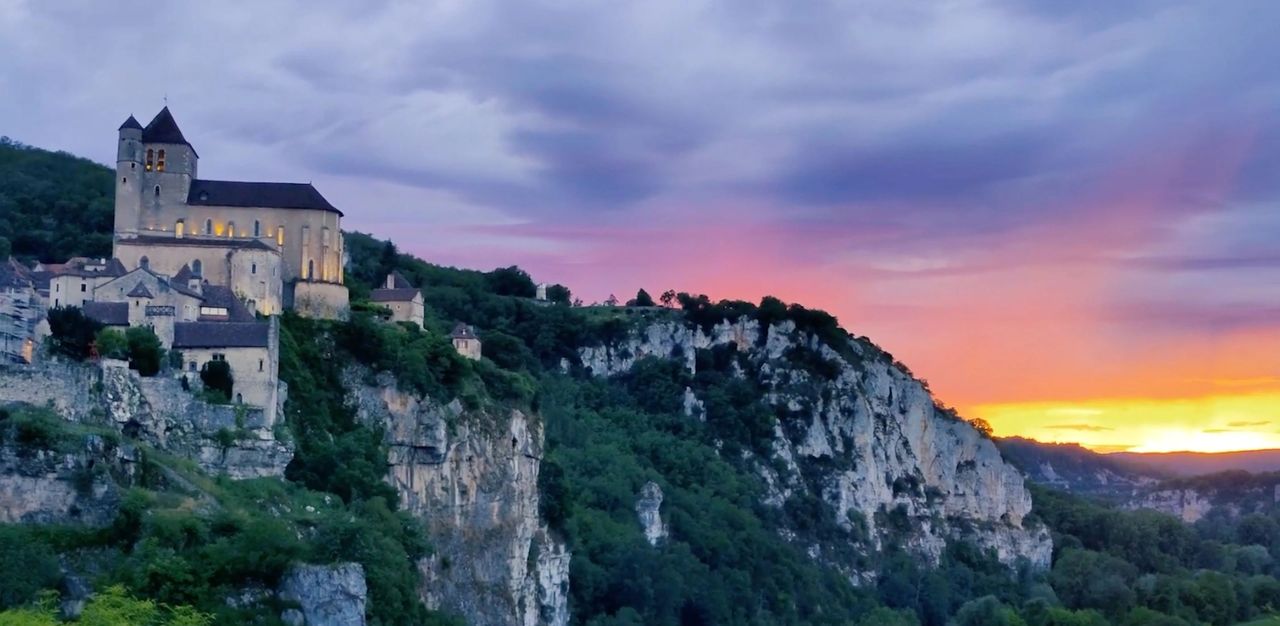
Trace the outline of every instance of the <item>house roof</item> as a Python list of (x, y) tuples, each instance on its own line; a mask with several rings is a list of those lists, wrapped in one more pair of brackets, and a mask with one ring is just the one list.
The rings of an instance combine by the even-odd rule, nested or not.
[(189, 264), (184, 263), (172, 280), (181, 282), (184, 284), (191, 279), (199, 277), (190, 269)]
[[(120, 260), (115, 258), (107, 260), (97, 260), (78, 258), (74, 258), (62, 266), (59, 270), (54, 272), (54, 276), (103, 277), (117, 277), (125, 275), (128, 271)], [(95, 270), (85, 268), (89, 265), (96, 265), (102, 264), (102, 269)]]
[(118, 239), (117, 245), (158, 246), (191, 247), (212, 247), (232, 249), (260, 249), (278, 251), (274, 247), (257, 239), (243, 239), (189, 234), (181, 238), (161, 235), (139, 235), (135, 237)]
[(450, 336), (451, 338), (458, 339), (473, 339), (477, 338), (473, 330), (469, 325), (460, 322), (455, 327)]
[(25, 287), (29, 288), (35, 286), (35, 280), (29, 270), (14, 259), (10, 257), (6, 262), (0, 263), (0, 288), (21, 288)]
[(201, 316), (200, 320), (215, 319), (236, 322), (251, 322), (256, 319), (253, 313), (239, 300), (231, 289), (225, 286), (204, 284), (202, 288), (203, 307), (224, 308), (229, 312), (225, 318), (221, 316)]
[(392, 284), (392, 288), (397, 289), (408, 288), (412, 288), (413, 286), (407, 278), (403, 274), (398, 271), (392, 271), (388, 277)]
[(122, 125), (117, 130), (133, 129), (138, 130), (143, 130), (143, 127), (141, 125), (133, 115), (130, 115)]
[(251, 207), (323, 210), (343, 215), (341, 211), (328, 202), (310, 183), (245, 182), (238, 181), (192, 180), (187, 199), (188, 205), (239, 207)]
[(375, 289), (370, 292), (370, 300), (374, 302), (400, 302), (411, 301), (419, 294), (419, 290), (412, 288), (405, 288), (387, 289)]
[(129, 308), (128, 302), (107, 302), (89, 301), (84, 303), (82, 311), (86, 316), (108, 326), (129, 326), (128, 316)]
[(142, 139), (143, 143), (161, 143), (185, 145), (191, 147), (190, 143), (186, 140), (166, 105), (151, 121), (143, 130)]
[(194, 348), (269, 347), (269, 324), (265, 322), (201, 322), (179, 322), (174, 324), (174, 339), (172, 345), (175, 349)]
[(144, 283), (140, 282), (127, 294), (128, 297), (149, 298), (154, 298), (153, 294), (149, 290)]

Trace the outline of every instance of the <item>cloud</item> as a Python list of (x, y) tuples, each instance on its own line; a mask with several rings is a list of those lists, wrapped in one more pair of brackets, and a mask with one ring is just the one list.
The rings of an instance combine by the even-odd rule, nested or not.
[(1091, 424), (1080, 423), (1078, 424), (1058, 424), (1045, 426), (1045, 428), (1057, 430), (1067, 430), (1076, 431), (1097, 432), (1110, 431), (1114, 430), (1113, 428)]
[(1237, 421), (1229, 422), (1226, 426), (1233, 428), (1239, 428), (1257, 426), (1263, 426), (1271, 424), (1271, 421), (1267, 420), (1259, 420), (1257, 421)]

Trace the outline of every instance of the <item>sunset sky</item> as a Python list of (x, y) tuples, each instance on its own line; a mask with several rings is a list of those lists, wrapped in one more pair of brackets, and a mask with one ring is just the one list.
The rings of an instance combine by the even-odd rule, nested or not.
[(432, 262), (485, 269), (518, 263), (541, 281), (564, 283), (587, 302), (670, 288), (752, 300), (766, 294), (829, 310), (852, 332), (868, 336), (926, 378), (942, 401), (992, 422), (998, 434), (1081, 443), (1102, 450), (1220, 450), (1280, 447), (1280, 41), (1280, 4), (1273, 1), (885, 2), (487, 2), (63, 2), (0, 0), (0, 135), (113, 163), (116, 127), (132, 112), (145, 122), (167, 101), (199, 156), (203, 178), (311, 181), (346, 214), (345, 227), (377, 234)]

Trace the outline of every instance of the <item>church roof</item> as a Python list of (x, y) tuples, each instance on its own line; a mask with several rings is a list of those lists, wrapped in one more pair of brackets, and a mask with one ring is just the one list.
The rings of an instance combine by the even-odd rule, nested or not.
[(162, 143), (186, 145), (191, 147), (190, 143), (186, 140), (166, 105), (151, 121), (143, 130), (142, 139), (143, 143)]
[(475, 339), (476, 337), (472, 328), (465, 323), (459, 322), (455, 327), (450, 336), (455, 339)]
[(129, 306), (127, 302), (110, 302), (88, 301), (83, 303), (82, 312), (86, 316), (108, 326), (129, 326)]
[(132, 129), (139, 130), (143, 130), (143, 127), (141, 125), (133, 115), (130, 115), (124, 123), (120, 126), (118, 130)]
[(191, 348), (217, 348), (250, 347), (267, 348), (269, 343), (269, 323), (255, 322), (179, 322), (174, 324), (174, 337), (172, 345), (174, 349)]
[(193, 278), (198, 277), (190, 268), (189, 264), (184, 263), (172, 280), (175, 281), (185, 283)]
[(127, 295), (128, 297), (147, 298), (153, 298), (153, 295), (143, 282), (139, 282)]
[(250, 207), (323, 210), (343, 215), (343, 213), (331, 204), (309, 183), (244, 182), (238, 181), (192, 180), (187, 200), (188, 205), (238, 207)]
[(419, 291), (414, 288), (401, 288), (389, 289), (381, 288), (370, 291), (370, 300), (374, 302), (404, 302), (411, 301), (418, 295)]
[(225, 286), (204, 284), (202, 288), (203, 307), (220, 308), (225, 309), (229, 312), (227, 317), (202, 315), (201, 320), (207, 318), (235, 322), (248, 322), (256, 320), (254, 314), (239, 300), (231, 289)]

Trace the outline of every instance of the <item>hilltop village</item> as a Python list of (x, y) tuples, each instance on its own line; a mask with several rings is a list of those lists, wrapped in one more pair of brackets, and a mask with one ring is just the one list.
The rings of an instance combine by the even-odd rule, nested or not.
[[(118, 129), (112, 258), (75, 258), (28, 267), (11, 258), (0, 265), (0, 363), (30, 364), (41, 359), (39, 346), (51, 333), (48, 312), (76, 308), (106, 329), (150, 328), (171, 358), (170, 370), (179, 377), (200, 374), (212, 362), (226, 362), (233, 382), (228, 401), (263, 409), (273, 417), (278, 403), (279, 371), (278, 315), (287, 309), (309, 318), (344, 319), (350, 311), (349, 294), (344, 282), (343, 214), (311, 184), (212, 180), (199, 178), (197, 153), (166, 106), (145, 127), (130, 115)], [(396, 272), (368, 296), (387, 321), (424, 325), (424, 302), (421, 291)], [(452, 334), (453, 345), (465, 358), (480, 358), (480, 340), (469, 326), (459, 323)]]

